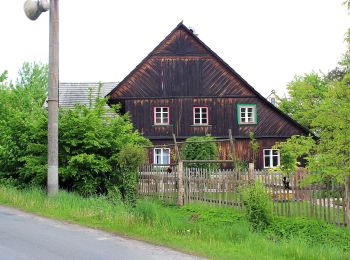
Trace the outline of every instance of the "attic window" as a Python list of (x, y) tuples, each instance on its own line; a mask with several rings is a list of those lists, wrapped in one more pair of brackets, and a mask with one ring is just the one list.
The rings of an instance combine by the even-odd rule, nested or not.
[(252, 125), (257, 124), (257, 119), (256, 104), (238, 104), (237, 107), (237, 112), (238, 124), (241, 125)]

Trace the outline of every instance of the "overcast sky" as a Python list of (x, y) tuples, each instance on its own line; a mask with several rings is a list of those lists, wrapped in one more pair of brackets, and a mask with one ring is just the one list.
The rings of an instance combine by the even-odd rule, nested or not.
[[(344, 42), (345, 32), (350, 25), (346, 7), (341, 5), (344, 0), (214, 0), (179, 0), (175, 1), (157, 0), (129, 0), (125, 1), (107, 0), (60, 0), (60, 82), (121, 81), (182, 19), (186, 26), (194, 28), (199, 37), (203, 41), (256, 89), (265, 96), (273, 89), (277, 90), (278, 94), (283, 95), (286, 91), (285, 86), (297, 75), (320, 70), (326, 72), (334, 68), (347, 48)], [(34, 22), (27, 19), (23, 11), (23, 0), (0, 0), (0, 72), (7, 69), (11, 79), (15, 79), (22, 62), (29, 61), (48, 62), (48, 13), (44, 13)]]

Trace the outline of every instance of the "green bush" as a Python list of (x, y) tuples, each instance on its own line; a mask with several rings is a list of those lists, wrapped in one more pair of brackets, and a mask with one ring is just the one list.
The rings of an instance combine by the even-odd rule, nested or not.
[[(215, 140), (215, 138), (209, 135), (205, 136), (194, 136), (186, 139), (186, 143), (181, 150), (182, 158), (186, 160), (218, 160), (219, 158), (217, 145), (213, 142), (209, 142)], [(186, 163), (187, 167), (199, 168), (210, 169), (218, 169), (219, 164), (215, 163)]]
[(138, 171), (140, 166), (145, 163), (146, 159), (146, 154), (145, 149), (135, 145), (128, 143), (118, 154), (116, 159), (119, 170), (118, 181), (119, 189), (121, 193), (123, 200), (127, 203), (131, 205), (135, 205), (136, 201), (138, 180)]
[(268, 227), (271, 222), (272, 217), (270, 199), (265, 189), (264, 185), (261, 182), (257, 181), (256, 182), (248, 184), (246, 187), (242, 188), (241, 193), (246, 209), (247, 220), (251, 223), (251, 226), (254, 231), (263, 231)]
[[(135, 131), (128, 115), (120, 115), (113, 117), (105, 115), (119, 112), (119, 107), (105, 108), (106, 100), (97, 98), (96, 102), (90, 102), (90, 106), (78, 105), (71, 109), (66, 108), (59, 111), (59, 176), (60, 188), (76, 192), (85, 196), (96, 194), (106, 194), (114, 187), (119, 188), (123, 198), (134, 204), (137, 181), (136, 176), (137, 168), (145, 156), (145, 151), (140, 147), (150, 142)], [(0, 74), (0, 176), (1, 182), (10, 182), (20, 187), (36, 186), (45, 187), (47, 172), (47, 112), (43, 105), (46, 97), (47, 79), (47, 66), (32, 64), (25, 64), (16, 85), (5, 83), (6, 73)]]
[(20, 76), (14, 84), (6, 82), (6, 73), (2, 73), (0, 85), (0, 174), (1, 178), (12, 179), (14, 183), (23, 187), (30, 185), (45, 185), (47, 168), (46, 162), (47, 150), (47, 113), (43, 106), (44, 101), (46, 97), (48, 80), (47, 79), (48, 67), (45, 65), (33, 63), (25, 63), (19, 73)]

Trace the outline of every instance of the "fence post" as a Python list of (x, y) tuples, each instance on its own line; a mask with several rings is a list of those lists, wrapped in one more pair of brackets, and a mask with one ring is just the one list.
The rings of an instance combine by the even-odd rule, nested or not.
[(184, 171), (183, 165), (183, 161), (181, 160), (179, 160), (178, 165), (178, 206), (183, 206), (184, 189), (183, 180), (183, 176), (184, 174), (183, 169)]
[(350, 228), (350, 176), (348, 176), (350, 175), (346, 176), (345, 186), (345, 190), (346, 196), (345, 194), (346, 206), (346, 213), (347, 227)]
[(254, 181), (255, 180), (254, 169), (254, 163), (249, 163), (248, 174), (248, 181), (249, 183)]

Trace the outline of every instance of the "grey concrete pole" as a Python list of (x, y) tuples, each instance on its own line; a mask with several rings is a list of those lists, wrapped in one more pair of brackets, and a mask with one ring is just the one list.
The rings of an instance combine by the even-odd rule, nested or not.
[(50, 10), (49, 43), (49, 74), (48, 105), (48, 168), (47, 185), (48, 195), (51, 196), (57, 193), (58, 189), (58, 92), (59, 70), (59, 0), (50, 0)]

